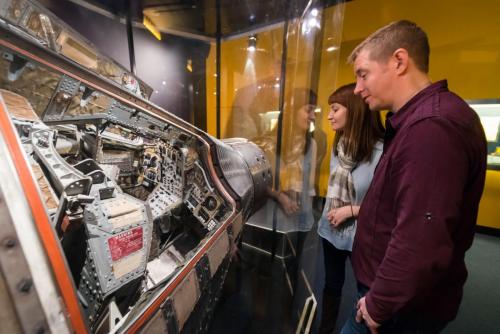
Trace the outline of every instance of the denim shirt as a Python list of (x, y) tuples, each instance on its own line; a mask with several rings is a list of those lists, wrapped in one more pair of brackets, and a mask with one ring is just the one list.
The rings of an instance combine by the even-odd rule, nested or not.
[(310, 231), (314, 223), (314, 219), (312, 207), (312, 200), (315, 195), (314, 184), (314, 179), (316, 164), (317, 149), (315, 140), (312, 138), (309, 148), (303, 158), (302, 165), (302, 173), (300, 182), (293, 184), (291, 190), (295, 191), (298, 197), (295, 199), (299, 204), (299, 209), (297, 213), (288, 216), (278, 205), (277, 216), (277, 230), (281, 232), (288, 232), (297, 231), (306, 232)]
[[(360, 205), (369, 187), (376, 167), (380, 158), (383, 147), (383, 142), (378, 142), (374, 147), (371, 160), (361, 162), (353, 169), (352, 173), (355, 192), (355, 201), (352, 205)], [(340, 234), (335, 232), (333, 226), (331, 225), (326, 217), (326, 206), (318, 223), (318, 235), (327, 240), (338, 249), (352, 251), (352, 247), (356, 230), (357, 220), (354, 221), (354, 228), (349, 230), (349, 232)], [(330, 165), (330, 175), (339, 163), (337, 156), (334, 155), (332, 150)], [(355, 218), (350, 218), (345, 223), (351, 223), (349, 220), (353, 220)]]

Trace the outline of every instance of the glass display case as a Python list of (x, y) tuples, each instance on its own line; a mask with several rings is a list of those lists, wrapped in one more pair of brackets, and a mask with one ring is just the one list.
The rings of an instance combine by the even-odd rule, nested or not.
[(500, 170), (500, 100), (482, 100), (480, 101), (469, 101), (470, 106), (476, 111), (479, 116), (484, 129), (488, 146), (488, 154), (487, 159), (488, 169), (495, 170)]
[[(220, 42), (212, 45), (212, 55), (207, 64), (207, 108), (215, 108), (217, 114), (208, 116), (208, 128), (222, 138), (237, 137), (247, 138), (262, 148), (271, 163), (274, 182), (269, 192), (277, 194), (297, 208), (290, 213), (275, 196), (269, 196), (264, 207), (251, 217), (245, 224), (241, 247), (242, 258), (258, 268), (261, 261), (271, 261), (271, 268), (265, 270), (272, 276), (272, 280), (256, 273), (251, 274), (253, 282), (249, 279), (238, 283), (250, 296), (245, 298), (236, 291), (231, 297), (250, 307), (241, 311), (239, 316), (256, 320), (249, 332), (261, 331), (284, 332), (297, 331), (306, 333), (317, 330), (318, 288), (315, 283), (321, 275), (320, 243), (316, 231), (316, 223), (322, 211), (321, 182), (328, 178), (328, 149), (334, 135), (326, 127), (328, 106), (325, 100), (337, 84), (334, 73), (339, 65), (339, 51), (343, 25), (344, 3), (314, 1), (293, 1), (282, 12), (283, 16), (277, 22), (223, 37)], [(267, 305), (253, 285), (259, 283), (277, 305)], [(227, 323), (229, 331), (238, 331), (243, 324)], [(228, 300), (221, 308), (232, 304)], [(266, 323), (272, 328), (263, 329)]]

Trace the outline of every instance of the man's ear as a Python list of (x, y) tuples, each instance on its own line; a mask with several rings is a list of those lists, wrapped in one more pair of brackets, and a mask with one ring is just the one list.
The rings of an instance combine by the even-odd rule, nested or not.
[(403, 48), (399, 48), (393, 52), (392, 58), (395, 66), (396, 73), (401, 74), (407, 71), (409, 63), (409, 57), (408, 52), (407, 50)]

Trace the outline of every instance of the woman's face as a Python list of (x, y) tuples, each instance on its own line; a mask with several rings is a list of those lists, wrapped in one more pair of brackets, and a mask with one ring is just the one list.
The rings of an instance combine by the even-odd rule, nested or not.
[(347, 118), (347, 108), (344, 106), (338, 103), (334, 103), (330, 105), (330, 111), (328, 115), (328, 119), (330, 122), (331, 127), (334, 131), (343, 130), (346, 124)]
[(311, 104), (306, 104), (308, 105), (305, 105), (299, 109), (296, 115), (296, 121), (295, 121), (298, 128), (305, 131), (309, 130), (310, 126), (311, 123), (315, 121), (315, 112), (316, 106)]

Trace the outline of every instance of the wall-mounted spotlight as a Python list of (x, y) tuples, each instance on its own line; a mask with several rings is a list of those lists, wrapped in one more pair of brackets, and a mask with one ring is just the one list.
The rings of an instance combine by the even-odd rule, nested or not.
[(247, 51), (251, 52), (255, 52), (256, 51), (257, 41), (257, 35), (250, 35), (248, 39), (248, 44)]

